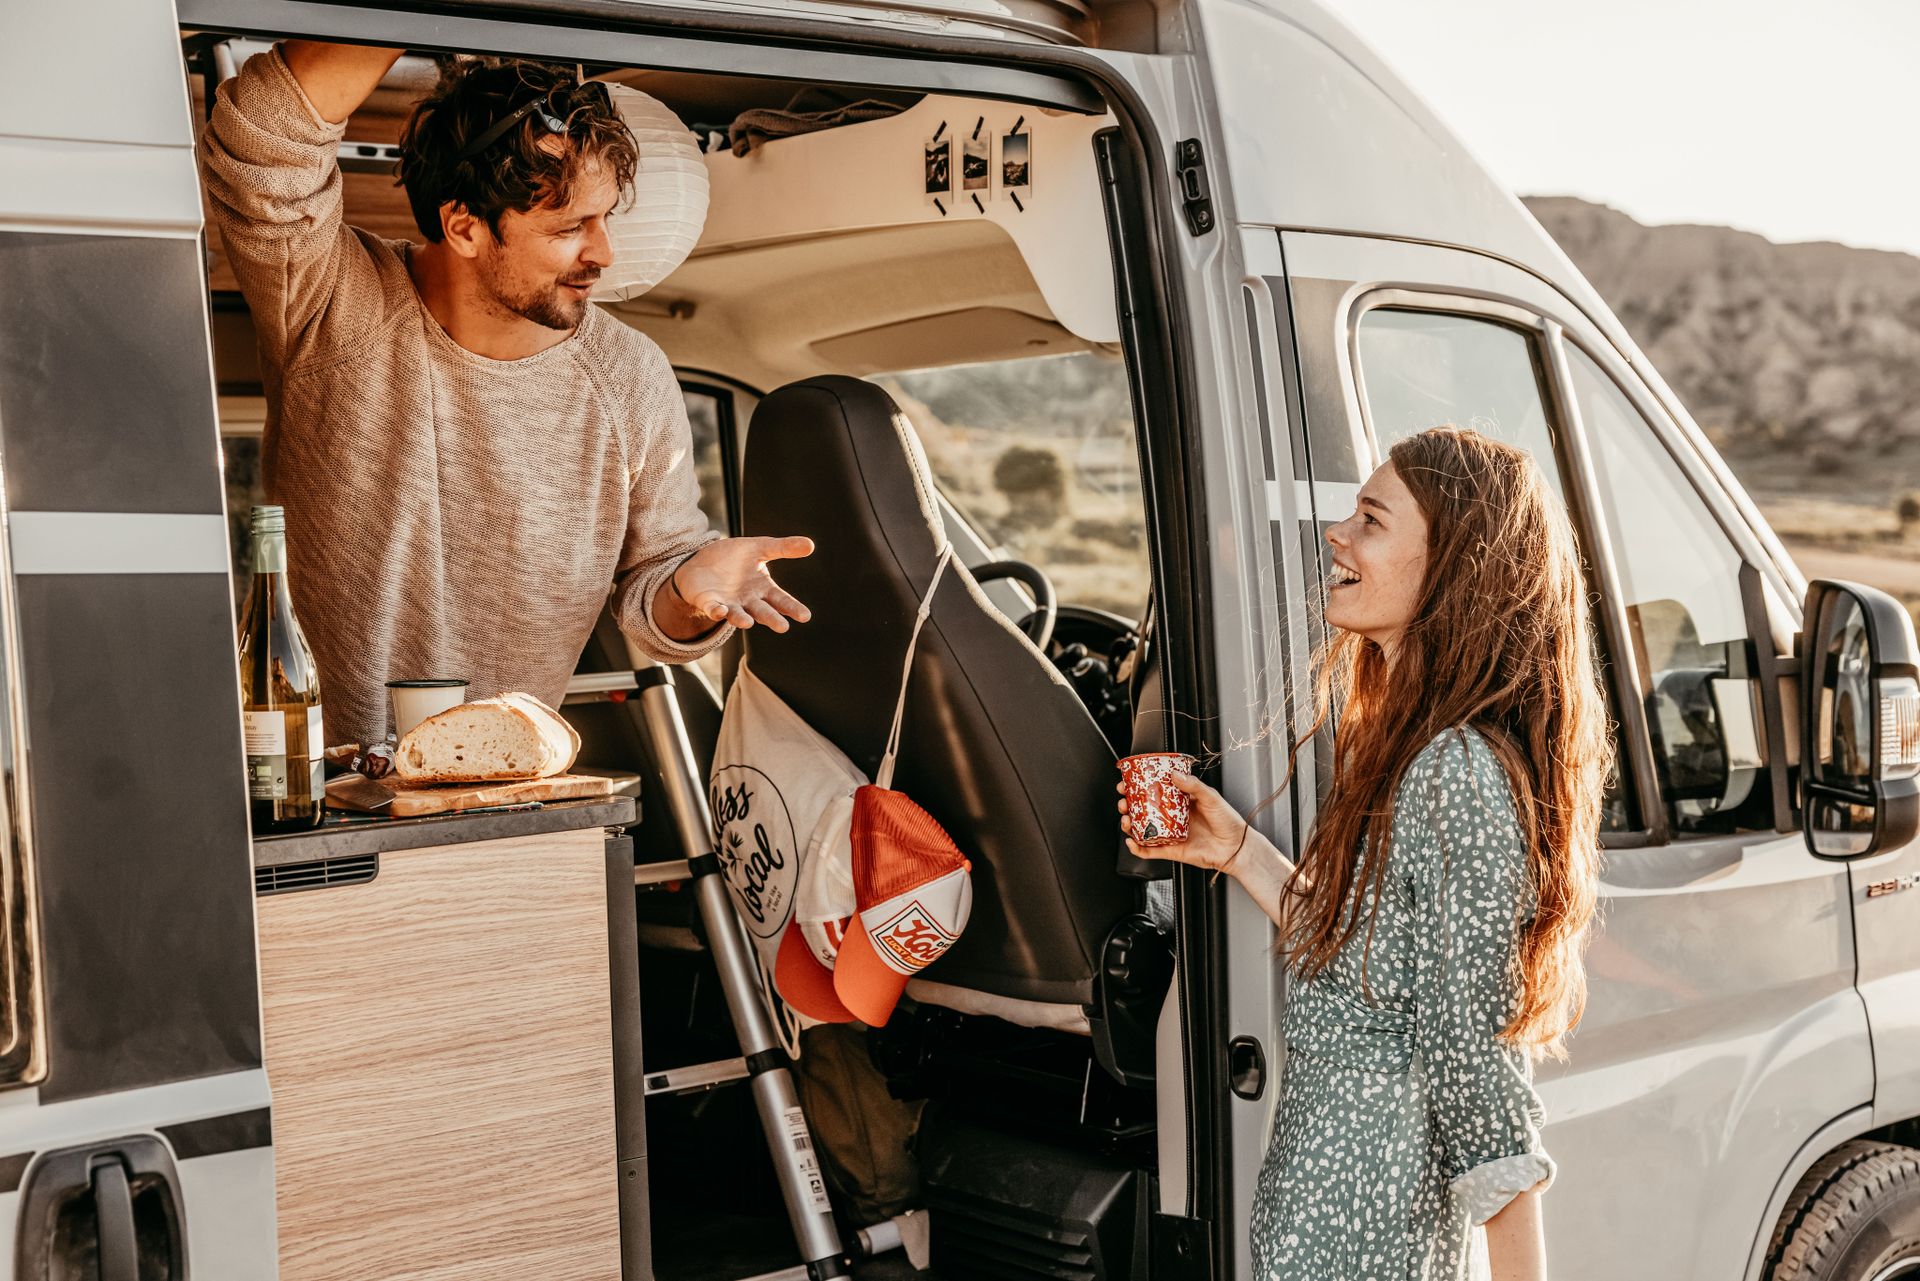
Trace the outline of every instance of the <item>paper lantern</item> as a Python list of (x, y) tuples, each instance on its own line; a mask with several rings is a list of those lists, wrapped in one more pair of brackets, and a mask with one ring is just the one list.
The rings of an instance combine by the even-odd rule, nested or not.
[(708, 173), (694, 136), (666, 106), (651, 95), (624, 86), (608, 84), (613, 103), (634, 136), (639, 155), (631, 206), (616, 211), (608, 221), (615, 262), (601, 275), (591, 295), (595, 301), (620, 301), (637, 297), (661, 282), (687, 258), (700, 236), (709, 203)]

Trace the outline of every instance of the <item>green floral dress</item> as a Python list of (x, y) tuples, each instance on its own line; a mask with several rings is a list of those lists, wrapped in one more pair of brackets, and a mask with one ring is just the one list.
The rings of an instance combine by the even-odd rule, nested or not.
[(1551, 1180), (1555, 1169), (1540, 1142), (1542, 1113), (1525, 1054), (1496, 1040), (1514, 997), (1513, 944), (1534, 905), (1508, 778), (1486, 739), (1463, 729), (1438, 736), (1410, 765), (1396, 794), (1386, 872), (1368, 960), (1365, 924), (1321, 975), (1291, 981), (1283, 1025), (1287, 1054), (1274, 1134), (1256, 1192), (1252, 1222), (1255, 1276), (1266, 1281), (1446, 1281), (1486, 1275), (1482, 1225), (1519, 1193)]

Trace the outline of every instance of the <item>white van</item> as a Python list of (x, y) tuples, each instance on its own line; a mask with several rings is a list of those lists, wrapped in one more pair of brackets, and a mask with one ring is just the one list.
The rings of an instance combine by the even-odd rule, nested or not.
[[(348, 221), (407, 235), (388, 177), (396, 123), (438, 53), (501, 53), (572, 63), (651, 92), (706, 136), (712, 212), (693, 258), (652, 293), (609, 309), (659, 342), (683, 377), (714, 524), (837, 538), (797, 588), (817, 621), (745, 642), (757, 670), (859, 762), (894, 688), (874, 637), (912, 615), (936, 518), (974, 570), (942, 588), (908, 720), (902, 777), (976, 860), (975, 921), (870, 1048), (876, 1071), (921, 1109), (915, 1142), (938, 1277), (1248, 1278), (1246, 1223), (1284, 1064), (1270, 923), (1241, 893), (1193, 874), (1123, 866), (1112, 823), (1112, 759), (1132, 747), (1188, 750), (1239, 805), (1287, 788), (1258, 820), (1283, 848), (1311, 821), (1324, 755), (1286, 776), (1321, 595), (1322, 533), (1398, 434), (1464, 420), (1532, 448), (1571, 506), (1591, 569), (1619, 744), (1589, 1006), (1566, 1063), (1540, 1070), (1559, 1182), (1544, 1202), (1555, 1278), (1889, 1278), (1919, 1273), (1920, 1007), (1920, 786), (1920, 691), (1911, 621), (1879, 591), (1805, 581), (1674, 395), (1548, 235), (1365, 46), (1308, 0), (175, 0), (63, 0), (0, 13), (0, 441), (6, 817), (0, 931), (0, 1273), (18, 1281), (473, 1276), (711, 1279), (844, 1275), (841, 1262), (800, 1256), (742, 1076), (691, 1066), (739, 1055), (674, 882), (689, 871), (619, 681), (579, 681), (590, 750), (642, 777), (640, 802), (446, 820), (422, 837), (343, 830), (301, 847), (249, 841), (241, 769), (228, 508), (245, 509), (263, 410), (244, 304), (205, 233), (194, 142), (207, 92), (258, 42), (292, 35), (414, 50), (348, 130)], [(508, 910), (547, 899), (587, 924), (538, 956), (460, 936), (432, 959), (354, 965), (377, 917), (427, 947), (514, 842), (540, 839), (553, 874), (513, 881)], [(729, 661), (675, 685), (696, 765), (706, 769)], [(839, 126), (766, 138), (729, 129), (745, 112), (868, 102)], [(394, 1139), (395, 1091), (440, 1123)], [(419, 895), (391, 918), (352, 905), (375, 892)], [(582, 670), (633, 672), (617, 635)]]

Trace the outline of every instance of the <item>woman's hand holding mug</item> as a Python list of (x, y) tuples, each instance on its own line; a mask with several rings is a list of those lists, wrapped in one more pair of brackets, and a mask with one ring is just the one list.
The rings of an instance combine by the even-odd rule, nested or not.
[(1186, 840), (1141, 846), (1129, 821), (1126, 782), (1118, 785), (1120, 822), (1130, 852), (1140, 858), (1163, 858), (1234, 877), (1262, 910), (1285, 932), (1284, 905), (1295, 870), (1293, 862), (1250, 824), (1216, 790), (1189, 774), (1179, 773), (1166, 780), (1189, 799), (1188, 832)]
[(1166, 782), (1187, 795), (1191, 803), (1187, 840), (1144, 847), (1138, 844), (1128, 819), (1127, 785), (1124, 781), (1115, 786), (1121, 797), (1117, 807), (1121, 815), (1120, 823), (1130, 852), (1140, 858), (1163, 858), (1234, 876), (1239, 855), (1246, 842), (1249, 826), (1216, 790), (1189, 774), (1177, 773), (1169, 776)]

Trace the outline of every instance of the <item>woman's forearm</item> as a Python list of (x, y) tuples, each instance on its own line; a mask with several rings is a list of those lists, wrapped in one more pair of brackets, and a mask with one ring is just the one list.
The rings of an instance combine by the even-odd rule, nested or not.
[(1283, 919), (1285, 887), (1294, 870), (1294, 864), (1259, 831), (1249, 825), (1243, 845), (1226, 869), (1242, 886), (1254, 901), (1276, 924), (1284, 929)]
[(1547, 1277), (1543, 1226), (1538, 1191), (1530, 1190), (1517, 1196), (1485, 1224), (1491, 1281), (1544, 1281)]

